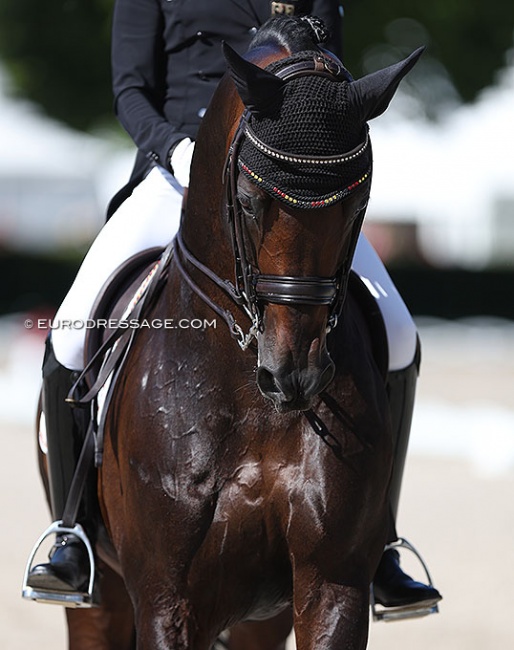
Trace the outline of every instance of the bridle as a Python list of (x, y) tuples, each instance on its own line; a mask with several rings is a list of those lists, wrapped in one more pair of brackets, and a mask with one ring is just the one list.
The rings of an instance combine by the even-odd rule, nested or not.
[[(344, 305), (353, 256), (365, 213), (365, 206), (361, 208), (354, 221), (350, 238), (350, 246), (344, 261), (333, 277), (282, 276), (263, 274), (250, 261), (245, 244), (245, 221), (241, 207), (237, 199), (238, 155), (245, 137), (267, 155), (288, 160), (294, 164), (303, 163), (325, 165), (336, 162), (340, 164), (352, 160), (366, 151), (369, 143), (367, 128), (365, 140), (352, 151), (336, 156), (299, 156), (270, 147), (256, 137), (249, 125), (250, 112), (247, 108), (242, 116), (229, 150), (224, 168), (224, 175), (226, 216), (230, 227), (234, 264), (234, 282), (221, 278), (194, 256), (187, 248), (179, 230), (174, 243), (176, 264), (181, 275), (195, 293), (216, 313), (224, 319), (231, 333), (243, 350), (247, 349), (259, 332), (263, 331), (263, 304), (269, 303), (289, 305), (330, 306), (327, 331), (336, 327)], [(274, 73), (285, 81), (303, 75), (320, 75), (333, 79), (348, 79), (348, 72), (333, 58), (322, 52), (313, 52), (313, 58), (286, 64)], [(208, 278), (228, 295), (249, 317), (251, 325), (246, 333), (238, 323), (232, 313), (216, 304), (193, 280), (184, 265), (184, 260)]]

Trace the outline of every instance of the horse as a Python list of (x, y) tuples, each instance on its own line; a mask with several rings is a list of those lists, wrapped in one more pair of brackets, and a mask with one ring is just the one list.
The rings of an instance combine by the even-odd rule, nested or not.
[(392, 435), (385, 385), (384, 344), (367, 315), (349, 268), (370, 193), (371, 154), (367, 123), (386, 109), (400, 81), (419, 55), (354, 81), (337, 58), (303, 35), (286, 36), (276, 23), (262, 29), (245, 58), (225, 46), (229, 71), (221, 81), (200, 127), (192, 165), (188, 200), (161, 292), (145, 314), (147, 322), (184, 326), (140, 328), (134, 339), (105, 416), (103, 462), (98, 471), (97, 494), (105, 533), (97, 541), (101, 606), (90, 609), (66, 609), (71, 649), (208, 650), (225, 629), (230, 650), (281, 650), (293, 628), (299, 650), (367, 647), (370, 586), (385, 544), (388, 521), (388, 491), (392, 468)]

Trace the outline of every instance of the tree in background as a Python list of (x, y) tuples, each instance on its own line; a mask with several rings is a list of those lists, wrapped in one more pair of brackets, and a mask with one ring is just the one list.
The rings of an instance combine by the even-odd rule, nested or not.
[(456, 101), (472, 102), (483, 89), (495, 83), (497, 74), (507, 64), (506, 55), (514, 47), (514, 2), (510, 0), (415, 0), (343, 0), (345, 11), (344, 33), (345, 61), (352, 73), (358, 76), (398, 60), (420, 45), (427, 45), (427, 51), (406, 81), (429, 115), (433, 116)]
[[(429, 49), (409, 82), (413, 91), (433, 114), (447, 105), (450, 98), (471, 102), (482, 89), (494, 83), (496, 74), (505, 64), (505, 54), (513, 46), (514, 0), (409, 0), (343, 0), (346, 15), (344, 29), (345, 63), (355, 76), (395, 61), (419, 45), (426, 44)], [(40, 105), (51, 116), (81, 130), (89, 130), (112, 122), (110, 75), (110, 35), (113, 0), (0, 0), (0, 57), (9, 71), (15, 91)]]
[(111, 17), (114, 0), (0, 0), (0, 59), (6, 66), (15, 93), (40, 105), (48, 115), (79, 130), (88, 130), (112, 123), (112, 100), (110, 66), (110, 51)]

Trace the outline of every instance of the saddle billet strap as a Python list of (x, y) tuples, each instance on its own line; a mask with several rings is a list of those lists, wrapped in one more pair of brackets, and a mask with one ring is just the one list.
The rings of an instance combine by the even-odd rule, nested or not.
[(108, 410), (107, 406), (111, 401), (112, 394), (117, 384), (120, 375), (125, 365), (126, 360), (131, 348), (132, 340), (125, 345), (119, 345), (119, 350), (117, 358), (102, 387), (109, 381), (109, 377), (112, 372), (112, 377), (104, 401), (103, 407), (101, 413), (100, 421), (97, 422), (98, 398), (95, 398), (92, 402), (92, 409), (94, 412), (92, 415), (92, 423), (97, 423), (95, 431), (95, 467), (101, 467), (103, 459), (104, 442), (105, 424)]

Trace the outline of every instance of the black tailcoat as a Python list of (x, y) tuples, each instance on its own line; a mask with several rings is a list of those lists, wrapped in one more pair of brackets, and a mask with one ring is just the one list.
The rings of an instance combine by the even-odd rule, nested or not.
[[(181, 140), (188, 137), (194, 140), (203, 114), (218, 83), (226, 69), (220, 42), (225, 41), (240, 53), (244, 53), (257, 29), (271, 16), (273, 3), (268, 0), (116, 0), (114, 12), (112, 44), (112, 63), (114, 102), (116, 115), (137, 146), (138, 152), (129, 185), (116, 195), (109, 208), (109, 214), (113, 213), (145, 175), (152, 164), (158, 164), (169, 169), (169, 152)], [(332, 42), (328, 44), (329, 49), (338, 54), (340, 50), (341, 26), (338, 0), (306, 0), (299, 2), (302, 12), (316, 15), (324, 20), (332, 34)]]

